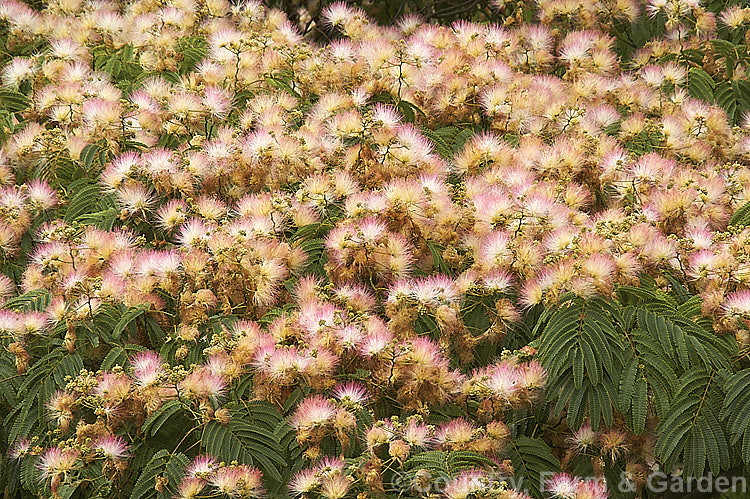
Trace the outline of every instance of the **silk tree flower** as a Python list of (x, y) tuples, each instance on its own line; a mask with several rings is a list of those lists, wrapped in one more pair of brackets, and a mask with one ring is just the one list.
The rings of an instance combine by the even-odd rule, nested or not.
[(101, 397), (105, 400), (118, 404), (124, 401), (129, 397), (131, 389), (131, 378), (123, 374), (104, 373), (101, 377), (93, 393)]
[(722, 308), (727, 316), (744, 317), (750, 316), (750, 290), (742, 290), (729, 294), (724, 301)]
[(188, 209), (184, 201), (178, 199), (174, 199), (169, 201), (165, 204), (159, 207), (157, 211), (157, 224), (164, 230), (171, 231), (182, 225), (187, 219), (187, 215)]
[(23, 439), (16, 441), (13, 445), (9, 455), (13, 459), (19, 459), (24, 457), (31, 451), (32, 447), (31, 441), (27, 439)]
[(544, 490), (549, 492), (555, 499), (576, 499), (578, 491), (578, 485), (579, 481), (572, 475), (565, 473), (560, 473), (553, 476), (544, 483)]
[(202, 478), (204, 479), (209, 476), (212, 472), (218, 468), (218, 460), (212, 456), (206, 455), (198, 455), (187, 468), (185, 473), (187, 478)]
[(289, 489), (294, 495), (299, 496), (310, 493), (320, 486), (320, 478), (314, 469), (309, 469), (307, 470), (303, 470), (294, 475), (289, 484)]
[(433, 427), (420, 423), (416, 418), (411, 418), (402, 430), (403, 432), (403, 440), (411, 446), (423, 449), (426, 449), (432, 446), (435, 440)]
[(153, 196), (149, 189), (138, 183), (119, 187), (115, 192), (119, 203), (122, 206), (123, 212), (127, 217), (138, 215), (144, 217), (151, 208), (154, 202)]
[(209, 115), (216, 118), (223, 119), (227, 114), (231, 106), (232, 96), (225, 90), (218, 87), (207, 87), (204, 91), (204, 95), (202, 101), (203, 108), (207, 111)]
[(219, 491), (232, 497), (244, 497), (251, 498), (262, 497), (264, 493), (262, 482), (262, 474), (258, 469), (242, 464), (238, 466), (228, 466), (220, 467), (211, 474), (208, 482)]
[(6, 65), (2, 72), (2, 81), (4, 86), (11, 88), (18, 88), (19, 84), (31, 78), (34, 72), (34, 61), (30, 58), (15, 57), (10, 63)]
[(327, 499), (343, 499), (349, 491), (352, 485), (352, 480), (343, 475), (338, 474), (331, 477), (327, 477), (322, 480), (321, 487), (321, 495)]
[(355, 11), (348, 6), (343, 2), (335, 2), (327, 7), (323, 14), (323, 18), (326, 24), (331, 27), (335, 27), (342, 24), (347, 20), (351, 19), (355, 15)]
[(443, 491), (443, 495), (448, 499), (460, 499), (475, 495), (481, 495), (484, 490), (488, 488), (489, 482), (488, 478), (481, 471), (475, 470), (468, 470), (462, 472), (448, 483)]
[(179, 485), (177, 491), (179, 499), (194, 499), (198, 497), (205, 488), (207, 483), (204, 479), (196, 477), (191, 477), (189, 478), (184, 478)]
[(24, 328), (20, 315), (16, 312), (9, 310), (0, 310), (0, 333), (9, 334), (14, 338), (20, 340), (24, 332)]
[(207, 368), (197, 368), (199, 369), (187, 375), (178, 385), (178, 391), (188, 398), (198, 400), (215, 399), (225, 395), (227, 388), (227, 383), (222, 376), (214, 374)]
[(750, 11), (747, 7), (743, 8), (738, 5), (728, 6), (720, 15), (719, 18), (722, 23), (732, 29), (736, 29), (750, 21)]
[(593, 431), (591, 425), (587, 422), (582, 425), (579, 429), (573, 432), (572, 436), (568, 438), (568, 442), (572, 445), (574, 451), (583, 454), (590, 450), (597, 442), (597, 432)]
[(64, 434), (67, 431), (73, 419), (73, 413), (77, 399), (76, 393), (61, 390), (57, 390), (46, 404), (48, 415), (48, 419), (57, 425)]
[(42, 180), (35, 180), (28, 184), (27, 197), (28, 195), (27, 201), (32, 208), (41, 211), (45, 211), (54, 208), (58, 203), (58, 199), (57, 192), (50, 187), (48, 183)]
[(133, 376), (138, 384), (142, 386), (150, 386), (156, 384), (165, 372), (162, 366), (164, 363), (160, 356), (154, 352), (150, 351), (145, 351), (137, 354), (129, 360), (133, 368)]
[(92, 449), (101, 453), (106, 459), (113, 460), (119, 460), (129, 456), (129, 446), (123, 438), (118, 436), (107, 435), (101, 437), (94, 442), (92, 446)]
[(339, 401), (343, 402), (347, 401), (354, 404), (365, 405), (370, 401), (370, 397), (365, 387), (359, 383), (355, 382), (349, 382), (349, 383), (338, 385), (334, 390), (334, 395)]
[(436, 440), (440, 446), (447, 448), (464, 448), (475, 436), (476, 427), (471, 422), (464, 418), (457, 418), (443, 425), (437, 433)]
[(313, 396), (305, 399), (299, 404), (291, 419), (292, 426), (299, 431), (306, 432), (328, 425), (335, 414), (335, 406), (329, 401), (321, 396)]
[(53, 476), (67, 473), (73, 470), (81, 453), (76, 448), (68, 448), (52, 447), (43, 453), (37, 466), (41, 473), (41, 479), (44, 480), (54, 477)]

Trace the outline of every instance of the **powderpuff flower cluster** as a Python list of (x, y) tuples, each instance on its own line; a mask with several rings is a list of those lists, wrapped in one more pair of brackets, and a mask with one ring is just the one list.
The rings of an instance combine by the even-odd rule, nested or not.
[[(255, 394), (272, 402), (286, 399), (295, 388), (306, 385), (316, 390), (333, 389), (332, 377), (337, 374), (355, 373), (357, 368), (368, 369), (371, 373), (364, 387), (347, 389), (351, 396), (336, 396), (358, 404), (388, 396), (396, 397), (409, 407), (423, 407), (440, 404), (459, 396), (462, 373), (450, 367), (449, 357), (437, 343), (426, 337), (419, 337), (413, 332), (400, 341), (382, 318), (370, 313), (373, 298), (365, 288), (359, 285), (325, 288), (313, 279), (303, 278), (294, 292), (301, 309), (283, 314), (271, 322), (266, 331), (251, 321), (237, 321), (231, 328), (232, 341), (219, 343), (211, 349), (212, 354), (227, 356), (235, 364), (253, 372)], [(336, 393), (346, 388), (338, 387)]]
[(71, 472), (79, 462), (80, 452), (74, 448), (70, 448), (52, 447), (43, 453), (38, 464), (38, 466), (43, 478), (49, 478)]
[(324, 438), (333, 436), (345, 451), (348, 448), (352, 437), (352, 431), (357, 427), (356, 409), (340, 401), (328, 399), (317, 395), (302, 400), (291, 417), (291, 424), (296, 431), (298, 443), (308, 448), (305, 453), (313, 459), (321, 454), (320, 445)]
[[(457, 419), (443, 425), (439, 428), (425, 424), (420, 416), (410, 416), (403, 419), (396, 417), (377, 421), (366, 430), (364, 437), (366, 451), (362, 454), (363, 464), (357, 467), (344, 468), (344, 462), (339, 459), (327, 457), (320, 460), (312, 467), (301, 471), (295, 475), (290, 484), (290, 488), (296, 495), (305, 495), (315, 493), (320, 485), (320, 479), (328, 472), (342, 473), (353, 482), (351, 492), (355, 493), (361, 490), (384, 490), (387, 469), (404, 469), (404, 465), (411, 456), (427, 450), (469, 450), (481, 453), (495, 459), (497, 472), (495, 476), (512, 476), (513, 468), (509, 461), (502, 461), (495, 457), (504, 447), (510, 432), (509, 428), (501, 422), (492, 422), (485, 427), (477, 428), (464, 419)], [(413, 483), (405, 482), (400, 486), (411, 486), (424, 488), (415, 492), (422, 492), (430, 486), (429, 474), (420, 481), (419, 472)], [(476, 479), (491, 480), (492, 478), (483, 472), (475, 471)], [(504, 485), (497, 483), (492, 485), (495, 491), (504, 490)]]
[(4, 152), (0, 152), (0, 251), (4, 259), (10, 259), (19, 254), (22, 236), (30, 230), (34, 222), (44, 214), (58, 205), (58, 193), (44, 180), (35, 180), (25, 184), (13, 185), (15, 177), (11, 169), (6, 165), (7, 157)]
[[(567, 1), (559, 0), (544, 0), (538, 2), (540, 21), (545, 24), (556, 24), (564, 26), (570, 29), (597, 29), (603, 31), (607, 30), (607, 23), (613, 20), (633, 22), (641, 11), (642, 7), (641, 2), (631, 0), (604, 5), (590, 0)], [(503, 7), (507, 2), (503, 0), (496, 0), (492, 3), (499, 8)]]
[[(8, 336), (17, 341), (23, 341), (26, 335), (43, 334), (49, 332), (49, 319), (45, 314), (34, 311), (29, 311), (21, 312), (13, 310), (2, 310), (0, 313), (0, 330), (7, 338)], [(7, 291), (6, 297), (13, 293), (13, 282), (8, 279), (5, 283)]]
[[(552, 305), (565, 293), (608, 296), (646, 272), (664, 285), (663, 272), (673, 273), (701, 296), (703, 314), (716, 314), (717, 331), (736, 334), (744, 347), (750, 344), (750, 229), (728, 227), (731, 214), (750, 199), (750, 127), (747, 119), (737, 127), (722, 109), (691, 97), (688, 70), (673, 61), (702, 47), (721, 28), (740, 36), (750, 21), (749, 9), (730, 5), (717, 18), (697, 2), (654, 0), (645, 5), (646, 14), (666, 17), (666, 32), (637, 49), (627, 66), (616, 55), (611, 25), (636, 20), (644, 1), (538, 0), (534, 6), (539, 24), (522, 23), (524, 2), (495, 2), (504, 25), (463, 21), (442, 27), (407, 18), (396, 26), (380, 27), (363, 12), (338, 2), (325, 9), (325, 25), (340, 38), (325, 46), (309, 45), (282, 12), (249, 1), (235, 7), (228, 1), (51, 2), (42, 13), (17, 0), (1, 0), (0, 15), (14, 44), (45, 43), (30, 56), (14, 56), (2, 69), (2, 85), (29, 97), (0, 148), (0, 257), (21, 267), (19, 280), (0, 275), (0, 301), (31, 291), (50, 298), (39, 309), (0, 311), (0, 335), (20, 375), (28, 369), (32, 353), (60, 343), (71, 355), (94, 344), (90, 332), (124, 309), (141, 314), (116, 342), (156, 345), (157, 330), (170, 335), (163, 355), (147, 349), (129, 358), (126, 368), (82, 373), (44, 402), (49, 420), (62, 435), (74, 430), (80, 449), (53, 447), (43, 452), (39, 468), (54, 490), (88, 458), (84, 445), (117, 468), (131, 455), (126, 441), (114, 434), (175, 399), (206, 420), (227, 424), (229, 412), (219, 406), (240, 375), (252, 377), (252, 395), (281, 406), (298, 387), (310, 394), (290, 409), (292, 424), (311, 461), (320, 458), (327, 438), (351, 449), (358, 416), (372, 404), (388, 405), (420, 416), (403, 422), (384, 420), (366, 429), (368, 485), (377, 490), (381, 457), (403, 464), (414, 452), (426, 449), (475, 451), (496, 458), (509, 438), (504, 412), (533, 403), (545, 382), (545, 372), (535, 360), (504, 359), (470, 371), (459, 367), (472, 360), (478, 344), (501, 341), (531, 306)], [(258, 471), (243, 465), (222, 467), (204, 456), (193, 463), (177, 492), (182, 498), (217, 492), (254, 498), (262, 492)], [(340, 499), (356, 488), (350, 472), (338, 459), (323, 459), (294, 478), (291, 492)], [(595, 450), (603, 462), (629, 455), (634, 444), (614, 429), (596, 436), (579, 430), (572, 445), (583, 453)], [(66, 182), (80, 173), (98, 181), (102, 211), (79, 218)], [(453, 478), (445, 496), (516, 497), (472, 471)], [(478, 403), (476, 421), (460, 418), (433, 429), (422, 420), (437, 405)], [(604, 497), (601, 489), (560, 474), (551, 492), (558, 497)], [(469, 331), (463, 319), (475, 306), (490, 324), (487, 331)], [(725, 62), (720, 54), (708, 54), (700, 64), (715, 77)], [(143, 77), (117, 74), (116, 65), (143, 70)], [(101, 50), (118, 56), (102, 65)]]
[(315, 467), (304, 470), (295, 475), (289, 485), (290, 492), (296, 496), (307, 497), (311, 497), (315, 494), (319, 494), (326, 498), (335, 499), (341, 499), (346, 497), (352, 487), (353, 480), (345, 463), (342, 459), (330, 458), (325, 458), (318, 463)]
[(235, 464), (227, 465), (223, 463), (219, 464), (213, 456), (199, 455), (187, 467), (184, 478), (177, 487), (177, 497), (181, 499), (192, 499), (207, 494), (224, 494), (230, 497), (250, 499), (260, 497), (265, 493), (262, 481), (262, 473), (256, 468), (243, 464)]
[(496, 476), (489, 475), (479, 470), (468, 470), (460, 473), (454, 477), (446, 484), (442, 494), (446, 499), (460, 499), (468, 497), (510, 499), (528, 499), (530, 496), (525, 493), (516, 491), (507, 487), (507, 484), (502, 481)]
[(466, 396), (480, 401), (479, 417), (497, 417), (510, 407), (519, 407), (532, 402), (540, 395), (546, 380), (546, 371), (537, 360), (522, 363), (513, 357), (474, 371), (464, 384), (463, 392)]
[(32, 448), (28, 441), (20, 441), (14, 452), (14, 458), (19, 459), (29, 454), (38, 456), (36, 467), (40, 481), (50, 480), (50, 490), (53, 496), (57, 496), (60, 486), (68, 480), (78, 474), (81, 469), (96, 459), (104, 459), (104, 466), (110, 466), (118, 470), (125, 470), (125, 462), (130, 455), (129, 446), (122, 437), (114, 436), (103, 432), (101, 437), (96, 438), (93, 442), (87, 437), (80, 438), (69, 445), (60, 445), (47, 448), (36, 447)]
[[(471, 451), (486, 455), (497, 459), (508, 442), (510, 434), (510, 429), (504, 422), (496, 420), (488, 422), (485, 426), (478, 426), (465, 418), (458, 418), (445, 423), (436, 432), (435, 441), (437, 449), (447, 451)], [(499, 463), (507, 473), (512, 474), (512, 469), (507, 462)]]
[(460, 318), (461, 298), (461, 292), (453, 280), (445, 276), (436, 274), (419, 280), (403, 279), (394, 282), (385, 301), (386, 315), (390, 318), (389, 327), (399, 337), (409, 337), (415, 333), (415, 322), (421, 316), (428, 316), (434, 320), (441, 337), (441, 344), (446, 345), (452, 340), (457, 342), (458, 348), (462, 349), (464, 357), (470, 357), (472, 348), (473, 338), (466, 330)]
[(609, 497), (606, 486), (603, 482), (590, 480), (581, 480), (571, 475), (564, 473), (559, 473), (546, 480), (543, 489), (556, 499), (605, 499)]
[(46, 309), (52, 325), (66, 320), (79, 321), (94, 316), (102, 303), (124, 303), (130, 307), (141, 304), (161, 308), (164, 304), (157, 291), (175, 292), (176, 279), (180, 268), (179, 254), (171, 250), (144, 250), (136, 247), (134, 234), (128, 230), (118, 229), (107, 231), (90, 226), (85, 228), (74, 227), (59, 220), (41, 226), (37, 235), (39, 242), (30, 256), (30, 261), (25, 270), (22, 285), (23, 291), (46, 290), (58, 298)]
[[(649, 472), (657, 463), (654, 457), (654, 447), (657, 439), (650, 435), (637, 436), (618, 428), (611, 428), (594, 431), (590, 423), (585, 422), (566, 439), (568, 449), (564, 457), (563, 462), (579, 457), (585, 457), (590, 461), (595, 470), (621, 459), (624, 460), (624, 469), (627, 479), (633, 486), (640, 487), (645, 486)], [(577, 484), (578, 480), (573, 477), (561, 478), (561, 483), (568, 483)], [(576, 486), (571, 486), (569, 490), (575, 490)], [(597, 477), (602, 474), (597, 472)]]
[(129, 456), (129, 446), (122, 437), (110, 436), (105, 436), (98, 439), (93, 443), (92, 448), (97, 451), (108, 460), (119, 460)]
[[(179, 399), (185, 408), (193, 406), (208, 418), (229, 421), (220, 416), (218, 405), (231, 379), (239, 372), (239, 368), (232, 366), (230, 360), (211, 356), (206, 363), (189, 369), (169, 367), (159, 355), (151, 351), (142, 351), (129, 359), (127, 370), (117, 365), (110, 371), (94, 373), (83, 369), (67, 386), (67, 390), (58, 390), (46, 404), (48, 419), (65, 435), (75, 422), (75, 433), (80, 438), (86, 436), (94, 440), (93, 448), (100, 449), (105, 456), (115, 460), (127, 456), (127, 442), (119, 438), (114, 438), (107, 431), (115, 431), (133, 423), (141, 414), (149, 415), (170, 400)], [(87, 422), (85, 415), (90, 410), (97, 416), (94, 422)]]
[(435, 441), (435, 430), (433, 426), (424, 424), (421, 417), (413, 416), (401, 421), (397, 418), (389, 420), (381, 420), (374, 423), (365, 434), (365, 439), (369, 453), (378, 453), (379, 449), (386, 448), (389, 456), (396, 459), (402, 465), (412, 452), (434, 448)]
[(386, 225), (375, 219), (364, 219), (360, 221), (349, 221), (340, 224), (330, 231), (326, 239), (326, 245), (331, 265), (332, 274), (340, 281), (349, 281), (359, 279), (368, 279), (380, 282), (399, 277), (408, 275), (411, 270), (414, 257), (409, 242), (401, 235), (388, 230)]
[(181, 234), (182, 244), (177, 249), (155, 250), (138, 248), (133, 232), (120, 229), (105, 231), (90, 227), (83, 230), (58, 222), (43, 226), (39, 232), (40, 242), (33, 252), (22, 285), (25, 291), (44, 289), (59, 297), (47, 310), (51, 325), (64, 321), (79, 321), (94, 315), (102, 303), (123, 303), (130, 307), (140, 305), (157, 310), (164, 307), (163, 293), (173, 297), (179, 296), (181, 302), (180, 317), (185, 324), (199, 324), (217, 307), (229, 309), (240, 304), (255, 310), (264, 310), (277, 301), (283, 279), (304, 261), (304, 254), (284, 242), (251, 238), (251, 229), (245, 230), (241, 221), (232, 226), (217, 228), (196, 219), (187, 223)]
[(460, 386), (463, 376), (460, 371), (451, 368), (449, 359), (436, 342), (426, 337), (418, 337), (413, 339), (397, 342), (392, 342), (379, 351), (371, 351), (365, 358), (365, 365), (371, 367), (371, 381), (379, 390), (395, 391), (396, 398), (406, 409), (420, 411), (431, 405), (439, 405), (456, 399), (459, 394)]
[[(158, 289), (176, 293), (176, 274), (192, 281), (184, 292), (183, 322), (200, 322), (216, 306), (226, 310), (251, 302), (257, 313), (278, 302), (282, 281), (303, 263), (303, 253), (279, 239), (283, 231), (322, 222), (334, 208), (346, 214), (326, 236), (327, 272), (339, 283), (360, 279), (378, 287), (434, 264), (428, 240), (446, 246), (442, 258), (460, 269), (470, 264), (489, 287), (505, 280), (493, 272), (516, 274), (524, 305), (554, 300), (568, 290), (584, 296), (609, 293), (615, 284), (632, 282), (641, 271), (686, 267), (671, 235), (683, 236), (685, 227), (705, 224), (718, 231), (745, 195), (747, 181), (742, 165), (733, 177), (717, 169), (741, 144), (721, 111), (685, 96), (685, 71), (673, 63), (644, 65), (635, 73), (612, 74), (610, 38), (584, 22), (556, 46), (543, 26), (504, 28), (461, 22), (450, 29), (433, 26), (409, 27), (404, 50), (394, 42), (394, 28), (358, 25), (363, 16), (340, 4), (330, 23), (348, 37), (321, 51), (282, 58), (279, 47), (298, 40), (276, 13), (246, 6), (236, 12), (217, 4), (217, 11), (236, 17), (237, 27), (211, 27), (210, 50), (190, 78), (175, 82), (153, 77), (134, 92), (118, 126), (109, 126), (103, 101), (71, 110), (80, 123), (40, 114), (38, 120), (59, 123), (55, 141), (34, 121), (8, 143), (2, 164), (7, 168), (61, 155), (76, 161), (88, 139), (77, 132), (81, 127), (104, 139), (114, 129), (134, 134), (126, 139), (153, 146), (164, 132), (186, 137), (186, 146), (119, 153), (100, 175), (103, 186), (113, 192), (125, 225), (143, 220), (158, 225), (179, 253), (157, 251), (147, 257), (170, 278), (144, 268), (135, 282), (129, 279), (127, 256), (118, 256), (114, 274), (102, 280), (103, 296), (161, 307)], [(370, 96), (385, 89), (419, 105), (432, 127), (440, 124), (444, 114), (455, 120), (467, 113), (483, 114), (493, 132), (519, 134), (517, 146), (492, 133), (475, 135), (450, 162), (436, 154), (432, 142), (388, 105), (370, 103)], [(309, 111), (296, 117), (297, 96), (264, 92), (249, 99), (233, 133), (226, 104), (250, 77), (252, 61), (263, 59), (295, 68), (297, 95), (322, 95)], [(50, 54), (29, 66), (47, 76), (38, 83), (42, 97), (58, 82), (57, 73), (77, 74), (76, 85), (107, 80), (65, 61), (85, 56), (87, 45), (60, 36), (48, 23), (42, 23), (53, 42)], [(28, 271), (25, 289), (54, 288), (52, 282), (42, 283), (38, 263), (49, 262), (66, 270), (59, 245), (39, 247)], [(162, 30), (192, 29), (198, 12), (186, 7), (179, 21), (163, 11), (156, 15)], [(61, 278), (69, 295), (102, 270), (100, 263)], [(242, 41), (272, 27), (280, 30), (273, 49)], [(565, 79), (536, 73), (555, 58), (569, 67)], [(459, 198), (446, 181), (448, 173), (464, 176), (464, 196)], [(28, 187), (37, 205), (54, 206), (41, 185)], [(639, 145), (656, 136), (661, 151), (636, 157)], [(67, 107), (58, 97), (34, 104), (42, 112)], [(339, 81), (343, 65), (357, 69), (356, 86)], [(69, 18), (69, 29), (101, 39), (76, 17)], [(145, 45), (134, 45), (146, 60), (168, 56)], [(116, 15), (119, 37), (130, 33), (128, 13)], [(626, 223), (629, 230), (599, 234), (599, 226)], [(593, 204), (600, 188), (609, 193), (605, 211)], [(221, 79), (220, 65), (229, 63), (240, 69)], [(514, 310), (504, 304), (498, 316), (514, 318)], [(293, 193), (279, 189), (296, 181), (301, 187)], [(18, 236), (9, 229), (8, 240), (13, 249)], [(468, 63), (475, 71), (457, 70)], [(523, 51), (524, 63), (514, 60)]]

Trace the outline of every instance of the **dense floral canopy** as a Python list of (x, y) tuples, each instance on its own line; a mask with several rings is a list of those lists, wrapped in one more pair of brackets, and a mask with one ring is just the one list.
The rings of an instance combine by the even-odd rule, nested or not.
[(336, 2), (323, 12), (329, 43), (316, 45), (281, 13), (253, 1), (234, 6), (222, 0), (52, 1), (41, 12), (14, 0), (1, 0), (0, 29), (4, 43), (0, 108), (0, 294), (5, 306), (0, 312), (0, 486), (20, 497), (323, 497), (328, 499), (408, 496), (618, 498), (623, 477), (632, 491), (644, 486), (650, 470), (741, 475), (750, 458), (748, 349), (750, 344), (750, 155), (750, 8), (689, 0), (496, 2), (496, 23), (426, 24), (412, 14), (393, 26), (379, 26), (361, 10)]

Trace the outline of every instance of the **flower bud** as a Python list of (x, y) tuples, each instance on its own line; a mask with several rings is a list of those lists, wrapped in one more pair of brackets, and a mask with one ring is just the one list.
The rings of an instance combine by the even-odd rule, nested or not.
[(220, 408), (215, 413), (215, 417), (218, 422), (223, 426), (227, 426), (231, 420), (231, 416), (229, 410), (225, 408)]

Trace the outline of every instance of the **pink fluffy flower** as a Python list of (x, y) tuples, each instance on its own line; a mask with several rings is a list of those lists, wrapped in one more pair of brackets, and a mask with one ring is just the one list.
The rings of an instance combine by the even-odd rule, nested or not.
[(329, 401), (321, 396), (317, 395), (308, 397), (301, 402), (292, 416), (291, 420), (292, 426), (299, 430), (308, 430), (313, 428), (327, 425), (335, 414), (336, 410), (335, 406)]
[(107, 435), (96, 440), (92, 447), (95, 450), (99, 451), (106, 458), (112, 460), (117, 460), (129, 456), (129, 446), (125, 440), (122, 437)]
[(750, 290), (742, 290), (729, 294), (726, 298), (722, 307), (726, 315), (731, 316), (741, 316), (745, 317), (750, 315)]
[(209, 483), (221, 492), (232, 497), (246, 497), (253, 498), (261, 496), (264, 492), (262, 484), (262, 473), (257, 469), (243, 464), (238, 466), (230, 466), (218, 468), (209, 479)]
[(60, 473), (65, 473), (71, 471), (74, 467), (80, 453), (77, 449), (71, 448), (63, 449), (59, 447), (52, 447), (43, 454), (37, 466), (40, 470), (43, 479), (49, 478)]
[(179, 391), (185, 394), (188, 398), (195, 399), (204, 399), (220, 397), (225, 394), (227, 386), (226, 382), (221, 376), (214, 374), (207, 368), (200, 368), (187, 376), (178, 385)]
[(186, 476), (190, 478), (200, 477), (203, 478), (215, 470), (217, 466), (217, 459), (211, 456), (205, 455), (198, 455), (186, 469)]
[(42, 180), (34, 180), (28, 184), (28, 189), (27, 194), (29, 203), (32, 207), (42, 211), (48, 210), (54, 208), (58, 203), (58, 199), (57, 192), (50, 187), (48, 183)]
[(139, 353), (133, 357), (130, 361), (134, 371), (133, 376), (138, 384), (142, 386), (149, 386), (157, 383), (159, 378), (164, 372), (162, 365), (163, 361), (157, 353), (150, 351), (145, 351)]
[(370, 398), (366, 388), (362, 384), (355, 382), (351, 382), (337, 386), (334, 390), (334, 395), (338, 400), (343, 401), (347, 400), (353, 403), (365, 405), (369, 402)]
[(542, 484), (543, 490), (549, 492), (554, 499), (576, 499), (578, 488), (578, 480), (574, 477), (566, 473), (559, 473), (554, 475)]
[(473, 470), (468, 470), (461, 473), (450, 481), (445, 488), (443, 494), (446, 499), (462, 499), (472, 495), (480, 496), (482, 491), (487, 485), (487, 479), (481, 471)]

